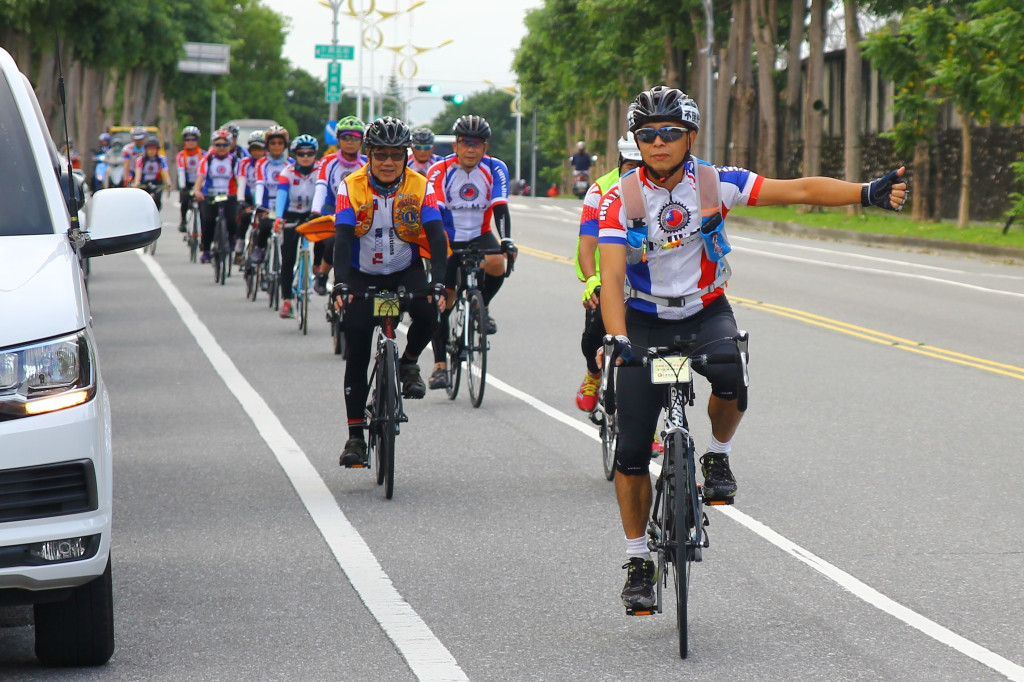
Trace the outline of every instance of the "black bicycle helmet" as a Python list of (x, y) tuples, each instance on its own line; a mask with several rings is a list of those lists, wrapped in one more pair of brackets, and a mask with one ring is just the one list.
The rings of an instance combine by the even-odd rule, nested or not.
[(483, 117), (475, 115), (465, 115), (457, 119), (453, 126), (453, 132), (456, 137), (472, 137), (487, 140), (491, 135), (491, 129), (489, 124)]
[(364, 135), (364, 141), (367, 148), (382, 147), (408, 147), (411, 142), (411, 134), (409, 126), (399, 119), (389, 116), (385, 116), (374, 121), (367, 126)]
[(700, 122), (700, 112), (694, 100), (680, 90), (663, 86), (656, 86), (648, 90), (640, 93), (627, 109), (627, 127), (630, 132), (634, 132), (647, 124), (657, 122), (680, 122), (685, 126), (695, 131), (699, 130)]
[(411, 136), (411, 143), (414, 145), (433, 145), (435, 140), (435, 135), (429, 128), (421, 127), (412, 131)]

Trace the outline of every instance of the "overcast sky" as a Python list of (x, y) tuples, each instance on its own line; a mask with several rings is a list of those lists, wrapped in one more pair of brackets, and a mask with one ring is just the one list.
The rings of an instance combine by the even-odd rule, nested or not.
[[(379, 22), (378, 27), (383, 35), (383, 46), (373, 53), (373, 88), (379, 90), (393, 70), (402, 67), (401, 58), (387, 48), (412, 44), (419, 48), (432, 47), (450, 39), (451, 43), (438, 49), (424, 52), (404, 64), (404, 73), (417, 69), (410, 85), (433, 83), (441, 84), (443, 92), (469, 94), (489, 87), (483, 80), (488, 79), (502, 86), (513, 86), (515, 77), (511, 67), (513, 55), (525, 32), (523, 20), (528, 9), (543, 6), (543, 0), (428, 0), (413, 10)], [(315, 59), (315, 45), (331, 43), (333, 11), (316, 0), (261, 0), (264, 4), (290, 20), (291, 24), (283, 55), (297, 66), (322, 79), (326, 78), (327, 60)], [(379, 19), (379, 11), (391, 12), (409, 7), (415, 0), (342, 0), (338, 25), (338, 43), (356, 47), (356, 60), (343, 62), (342, 79), (345, 87), (355, 87), (359, 81), (359, 20), (345, 14), (351, 6), (356, 11), (374, 9), (370, 19)], [(412, 124), (428, 123), (442, 108), (443, 103), (439, 96), (409, 102), (409, 119)], [(371, 52), (363, 50), (363, 87), (370, 87)], [(418, 91), (412, 90), (407, 96), (421, 96)]]

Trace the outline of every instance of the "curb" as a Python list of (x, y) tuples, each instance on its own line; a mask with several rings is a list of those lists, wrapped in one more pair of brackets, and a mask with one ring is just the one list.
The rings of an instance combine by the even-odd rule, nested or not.
[(907, 249), (925, 251), (940, 251), (956, 254), (981, 256), (998, 259), (1016, 264), (1024, 264), (1024, 249), (983, 244), (975, 244), (924, 238), (879, 234), (834, 228), (825, 228), (778, 221), (767, 220), (744, 216), (730, 215), (728, 221), (732, 224), (751, 230), (806, 237), (838, 242), (879, 246), (893, 246)]

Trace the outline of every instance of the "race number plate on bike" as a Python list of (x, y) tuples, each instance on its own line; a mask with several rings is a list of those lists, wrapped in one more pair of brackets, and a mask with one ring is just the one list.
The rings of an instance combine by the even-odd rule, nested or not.
[(227, 201), (229, 197), (225, 194), (217, 194), (213, 199), (213, 203), (216, 204), (222, 203)]
[(690, 370), (689, 358), (680, 356), (672, 356), (665, 358), (656, 357), (651, 359), (651, 380), (653, 384), (689, 383), (691, 377)]
[(398, 296), (374, 296), (373, 301), (373, 306), (374, 316), (379, 317), (394, 317), (399, 315), (400, 310), (400, 305)]

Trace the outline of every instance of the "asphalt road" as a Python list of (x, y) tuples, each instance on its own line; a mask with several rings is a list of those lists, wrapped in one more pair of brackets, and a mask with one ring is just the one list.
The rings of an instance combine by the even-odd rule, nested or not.
[[(741, 326), (751, 333), (752, 399), (731, 458), (741, 488), (735, 508), (710, 513), (711, 547), (692, 575), (691, 658), (677, 658), (674, 615), (628, 618), (619, 604), (624, 548), (611, 484), (604, 480), (596, 431), (572, 403), (585, 367), (578, 348), (583, 315), (572, 265), (578, 202), (516, 198), (511, 210), (520, 263), (491, 308), (500, 330), (492, 339), (487, 393), (480, 410), (436, 392), (406, 405), (410, 420), (399, 437), (394, 500), (386, 501), (372, 471), (341, 470), (336, 459), (346, 436), (342, 392), (343, 362), (331, 353), (328, 327), (315, 315), (309, 336), (244, 296), (240, 277), (216, 287), (210, 267), (190, 264), (173, 226), (161, 239), (155, 259), (133, 253), (96, 259), (90, 286), (101, 360), (114, 411), (115, 475), (114, 576), (117, 650), (106, 668), (49, 672), (32, 658), (31, 626), (15, 618), (0, 629), (0, 677), (24, 679), (185, 680), (624, 680), (631, 679), (834, 680), (1024, 680), (1024, 539), (1024, 463), (1018, 453), (1024, 438), (1024, 269), (986, 261), (804, 240), (732, 229), (734, 277), (728, 290)], [(706, 384), (699, 383), (690, 421), (699, 447), (707, 443)]]

